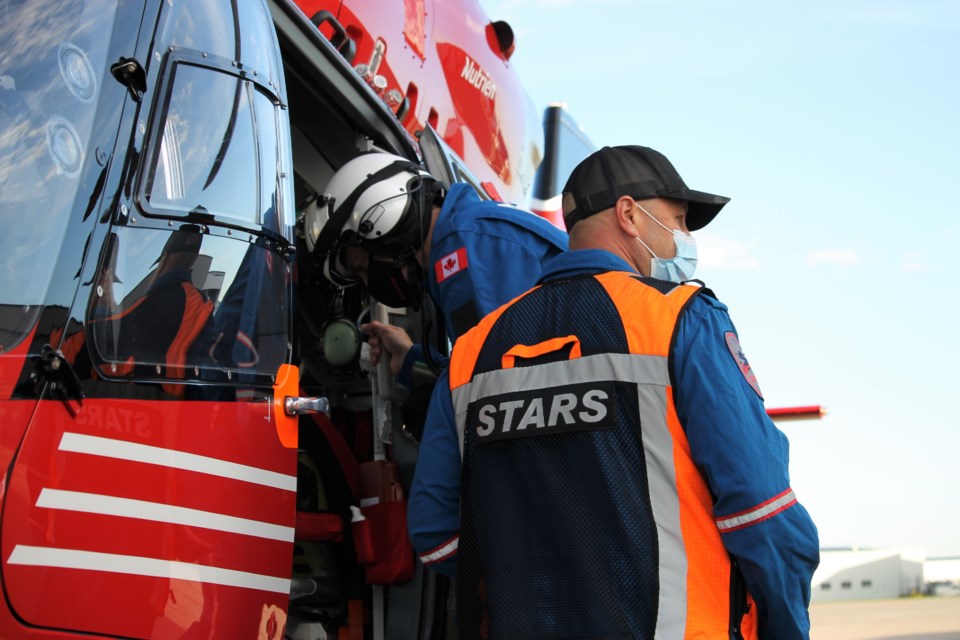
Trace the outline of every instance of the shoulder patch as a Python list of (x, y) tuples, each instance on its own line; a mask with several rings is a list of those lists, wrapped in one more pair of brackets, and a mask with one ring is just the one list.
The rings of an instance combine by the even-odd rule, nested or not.
[(435, 271), (437, 283), (441, 283), (446, 279), (467, 268), (468, 264), (466, 248), (464, 247), (443, 257), (435, 263)]
[(741, 373), (749, 384), (761, 399), (764, 399), (756, 377), (740, 345), (737, 335), (733, 331), (725, 333), (725, 340), (728, 348)]

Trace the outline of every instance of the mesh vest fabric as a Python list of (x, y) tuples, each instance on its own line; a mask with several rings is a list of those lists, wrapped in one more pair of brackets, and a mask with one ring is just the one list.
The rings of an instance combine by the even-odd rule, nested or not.
[[(729, 564), (715, 528), (701, 537), (681, 511), (701, 511), (692, 521), (713, 525), (709, 497), (702, 479), (696, 479), (692, 503), (677, 494), (676, 481), (686, 471), (674, 469), (677, 438), (685, 440), (676, 422), (668, 366), (671, 339), (684, 306), (699, 290), (694, 287), (670, 287), (623, 272), (543, 284), (494, 313), (457, 343), (451, 364), (451, 390), (462, 443), (461, 527), (458, 566), (458, 624), (461, 638), (604, 638), (729, 637)], [(589, 416), (589, 394), (611, 396), (603, 424), (564, 425), (562, 417)], [(686, 606), (690, 589), (699, 590), (704, 567), (717, 570), (709, 592), (695, 595), (721, 601), (704, 614), (701, 606)], [(516, 345), (565, 344), (525, 358), (504, 358)], [(703, 546), (706, 562), (688, 562), (689, 549)]]
[[(462, 638), (487, 636), (494, 638), (572, 637), (599, 638), (652, 637), (657, 603), (656, 582), (642, 579), (657, 573), (655, 527), (650, 513), (645, 474), (624, 473), (623, 460), (637, 461), (643, 469), (643, 451), (630, 417), (637, 414), (635, 395), (626, 388), (619, 390), (614, 429), (542, 436), (474, 447), (469, 430), (464, 445), (458, 608)], [(547, 285), (516, 303), (491, 332), (478, 360), (478, 372), (498, 368), (503, 353), (516, 343), (530, 344), (571, 332), (570, 319), (608, 316), (616, 310), (610, 305), (600, 313), (589, 304), (603, 298), (594, 279), (583, 279), (562, 285)], [(581, 331), (583, 355), (608, 351), (626, 353), (627, 345), (622, 329), (612, 324)], [(543, 309), (568, 310), (571, 314), (543, 314)]]

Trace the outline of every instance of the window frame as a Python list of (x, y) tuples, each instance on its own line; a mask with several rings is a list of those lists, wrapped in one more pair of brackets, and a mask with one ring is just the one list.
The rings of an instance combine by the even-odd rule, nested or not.
[[(276, 111), (286, 108), (275, 88), (268, 80), (269, 75), (245, 66), (241, 63), (209, 54), (170, 46), (163, 58), (158, 78), (157, 91), (159, 97), (148, 119), (145, 149), (151, 151), (141, 159), (134, 191), (134, 200), (137, 209), (147, 218), (213, 225), (267, 236), (290, 243), (282, 234), (284, 224), (283, 215), (276, 203), (273, 210), (276, 220), (271, 223), (262, 219), (252, 221), (239, 217), (226, 216), (215, 213), (196, 213), (182, 208), (182, 214), (171, 208), (156, 208), (148, 200), (147, 188), (157, 169), (165, 125), (176, 85), (177, 70), (184, 65), (223, 74), (251, 83), (253, 89), (268, 99), (274, 106), (274, 119), (268, 123), (259, 122), (255, 105), (251, 104), (251, 118), (257, 131), (266, 125), (275, 129), (271, 139), (279, 140), (283, 133)], [(252, 137), (257, 147), (257, 183), (255, 187), (259, 219), (267, 208), (260, 200), (262, 195), (262, 182), (264, 178), (276, 174), (276, 167), (264, 167), (263, 154), (259, 147), (260, 136), (255, 133)], [(274, 156), (279, 160), (282, 150), (279, 141)], [(278, 197), (282, 197), (280, 185), (276, 185)]]

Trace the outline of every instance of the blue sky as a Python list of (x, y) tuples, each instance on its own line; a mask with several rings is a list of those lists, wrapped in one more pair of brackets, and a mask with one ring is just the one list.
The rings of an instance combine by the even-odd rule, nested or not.
[(960, 236), (960, 4), (952, 1), (788, 1), (482, 0), (490, 18), (507, 20), (516, 32), (517, 48), (512, 61), (538, 107), (563, 101), (596, 145), (642, 144), (666, 153), (690, 187), (733, 198), (713, 224), (697, 234), (701, 260), (697, 274), (727, 303), (769, 406), (824, 404), (830, 412), (825, 419), (781, 424), (791, 443), (793, 487), (818, 524), (822, 546), (922, 546), (930, 557), (960, 554), (960, 418), (957, 247)]

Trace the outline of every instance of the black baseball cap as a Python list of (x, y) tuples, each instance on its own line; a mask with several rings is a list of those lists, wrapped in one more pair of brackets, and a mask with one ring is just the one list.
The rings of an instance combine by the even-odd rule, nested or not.
[(662, 154), (650, 148), (632, 145), (630, 146), (604, 147), (589, 156), (575, 167), (563, 189), (564, 199), (564, 219), (568, 231), (577, 222), (596, 213), (612, 207), (621, 196), (629, 196), (637, 200), (659, 197), (688, 202), (687, 227), (692, 231), (705, 227), (731, 198), (689, 189), (668, 159)]

